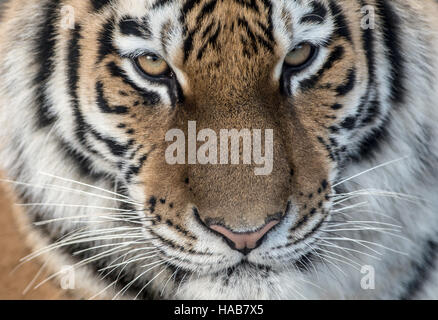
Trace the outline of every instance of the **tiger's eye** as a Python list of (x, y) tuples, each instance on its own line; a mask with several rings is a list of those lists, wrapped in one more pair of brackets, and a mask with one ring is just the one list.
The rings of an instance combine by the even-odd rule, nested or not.
[(299, 68), (303, 66), (311, 59), (314, 52), (314, 47), (313, 49), (312, 45), (305, 43), (307, 44), (302, 44), (297, 47), (293, 50), (288, 53), (285, 59), (285, 63), (290, 67)]
[(163, 75), (164, 75), (169, 72), (169, 66), (166, 61), (162, 58), (155, 55), (147, 55), (137, 58), (137, 64), (140, 69), (146, 74), (153, 77), (157, 77)]

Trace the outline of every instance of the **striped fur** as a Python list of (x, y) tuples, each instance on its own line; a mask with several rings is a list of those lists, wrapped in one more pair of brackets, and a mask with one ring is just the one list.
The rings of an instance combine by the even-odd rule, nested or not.
[[(2, 9), (0, 28), (0, 162), (10, 179), (23, 206), (20, 221), (32, 247), (55, 275), (65, 265), (75, 265), (78, 286), (73, 293), (85, 298), (282, 299), (321, 298), (384, 298), (389, 299), (438, 298), (437, 233), (438, 125), (438, 58), (438, 2), (425, 0), (421, 4), (402, 0), (8, 0)], [(274, 129), (274, 167), (270, 176), (254, 176), (254, 166), (170, 165), (164, 161), (166, 131), (177, 128), (187, 132), (187, 121), (196, 121), (199, 129)], [(205, 226), (214, 222), (237, 232), (253, 232), (272, 219), (282, 220), (264, 239), (260, 246), (246, 254), (231, 249), (224, 239)], [(155, 79), (141, 75), (132, 61), (150, 52), (164, 57), (174, 73), (172, 78)], [(292, 72), (283, 63), (286, 54), (302, 43), (310, 43), (318, 48), (314, 61), (302, 71)], [(376, 278), (374, 291), (361, 288), (362, 266), (373, 266)], [(375, 28), (363, 28), (365, 7), (375, 10)], [(65, 13), (74, 10), (73, 28), (65, 27)]]

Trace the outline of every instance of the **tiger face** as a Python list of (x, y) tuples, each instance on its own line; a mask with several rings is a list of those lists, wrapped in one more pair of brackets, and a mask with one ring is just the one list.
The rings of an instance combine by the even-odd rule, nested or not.
[[(292, 262), (308, 250), (302, 240), (309, 240), (328, 216), (332, 183), (337, 169), (355, 147), (350, 139), (360, 134), (357, 129), (374, 119), (368, 118), (356, 119), (355, 113), (367, 91), (368, 78), (359, 25), (350, 25), (346, 17), (341, 8), (342, 4), (334, 2), (203, 1), (142, 3), (127, 1), (118, 5), (116, 13), (105, 7), (98, 11), (102, 21), (78, 22), (69, 41), (71, 95), (77, 96), (77, 114), (89, 127), (101, 127), (107, 140), (76, 127), (85, 146), (100, 145), (89, 151), (99, 166), (109, 166), (114, 173), (122, 176), (130, 195), (141, 203), (147, 217), (153, 218), (151, 233), (165, 249), (165, 254), (179, 261), (188, 270), (211, 273), (232, 267), (246, 260), (250, 263), (269, 266)], [(210, 130), (256, 128), (261, 130), (272, 129), (274, 133), (273, 169), (271, 174), (258, 176), (253, 173), (254, 165), (167, 164), (164, 157), (168, 143), (164, 138), (168, 130), (177, 129), (187, 132), (188, 121), (196, 121), (197, 128)], [(259, 239), (241, 245), (252, 236)]]
[[(71, 1), (47, 1), (45, 12), (47, 40), (39, 46), (37, 53), (45, 69), (40, 75), (46, 83), (57, 80), (60, 86), (39, 110), (38, 127), (43, 129), (54, 123), (51, 134), (56, 136), (70, 155), (74, 155), (85, 177), (113, 178), (125, 195), (119, 206), (136, 217), (114, 221), (114, 226), (139, 225), (146, 244), (135, 243), (138, 250), (145, 246), (154, 248), (155, 257), (151, 261), (164, 268), (142, 269), (134, 263), (122, 271), (130, 284), (141, 282), (137, 287), (161, 288), (165, 296), (172, 297), (171, 286), (194, 293), (195, 284), (214, 282), (220, 292), (247, 293), (245, 281), (259, 275), (257, 297), (272, 296), (271, 281), (296, 281), (302, 272), (303, 260), (317, 263), (311, 246), (323, 237), (322, 226), (332, 219), (333, 198), (338, 191), (339, 173), (349, 164), (368, 154), (377, 137), (382, 134), (390, 104), (402, 100), (403, 91), (401, 58), (398, 49), (397, 25), (384, 17), (391, 16), (391, 7), (382, 1), (348, 0), (177, 0)], [(174, 129), (189, 136), (189, 123), (195, 122), (198, 130), (206, 129), (219, 135), (222, 130), (273, 130), (272, 169), (267, 175), (255, 175), (258, 163), (220, 164), (218, 153), (215, 163), (200, 164), (184, 157), (185, 163), (169, 164), (165, 156), (170, 144), (165, 135)], [(378, 10), (378, 33), (364, 26), (361, 7), (372, 3)], [(62, 28), (59, 12), (62, 6), (74, 8), (75, 22), (73, 28)], [(376, 71), (376, 55), (387, 62)], [(169, 293), (164, 289), (160, 279), (169, 281)], [(197, 140), (191, 147), (200, 147), (205, 140)], [(376, 42), (386, 42), (388, 47), (384, 50)], [(238, 154), (243, 158), (244, 149), (240, 145)], [(383, 33), (392, 35), (391, 40), (385, 39)], [(396, 80), (383, 85), (390, 77)], [(266, 144), (261, 151), (267, 153)]]

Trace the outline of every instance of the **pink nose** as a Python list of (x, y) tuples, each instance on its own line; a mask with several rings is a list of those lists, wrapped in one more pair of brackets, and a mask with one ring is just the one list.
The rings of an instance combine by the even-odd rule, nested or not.
[(229, 240), (231, 241), (235, 249), (239, 250), (243, 250), (246, 252), (250, 249), (249, 251), (257, 247), (259, 240), (269, 231), (276, 225), (280, 222), (275, 220), (265, 225), (263, 228), (258, 231), (250, 233), (235, 233), (222, 226), (218, 225), (211, 225), (210, 228), (215, 231), (221, 234)]

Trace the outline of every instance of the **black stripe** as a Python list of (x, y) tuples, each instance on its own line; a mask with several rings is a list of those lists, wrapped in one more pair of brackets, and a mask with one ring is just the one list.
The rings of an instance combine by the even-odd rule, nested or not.
[(349, 116), (351, 117), (347, 117), (341, 124), (341, 127), (348, 130), (353, 130), (355, 128), (357, 119), (353, 116)]
[[(362, 98), (363, 104), (358, 108), (361, 112), (366, 106), (366, 115), (361, 121), (361, 126), (367, 125), (373, 121), (380, 113), (380, 107), (379, 94), (376, 85), (375, 46), (375, 42), (374, 31), (370, 28), (367, 29), (363, 29), (362, 36), (362, 41), (367, 61), (368, 71), (368, 86), (366, 95)], [(360, 7), (363, 7), (368, 5), (365, 0), (359, 0)], [(371, 97), (370, 96), (372, 91), (376, 92), (375, 93), (376, 97), (370, 101)]]
[(150, 38), (152, 35), (148, 20), (144, 19), (141, 20), (141, 22), (132, 17), (124, 17), (119, 23), (119, 27), (122, 34), (128, 36), (132, 35), (135, 36), (145, 38)]
[[(192, 30), (187, 29), (185, 17), (198, 5), (200, 4), (201, 0), (191, 0), (186, 1), (181, 11), (180, 20), (183, 25), (185, 25), (184, 38), (184, 62), (186, 62), (193, 50), (193, 39), (196, 33), (199, 31), (200, 25), (199, 25), (206, 15), (212, 12), (216, 6), (218, 0), (212, 0), (204, 4), (199, 13), (196, 19), (198, 25)], [(268, 13), (268, 23), (266, 27), (258, 21), (258, 25), (264, 33), (261, 35), (256, 33), (250, 29), (247, 23), (242, 23), (243, 18), (240, 19), (241, 26), (245, 25), (248, 35), (251, 39), (252, 43), (257, 43), (266, 48), (272, 52), (274, 39), (272, 21), (272, 10), (270, 0), (261, 0), (267, 9)], [(259, 13), (259, 6), (255, 0), (234, 0), (234, 2)], [(212, 25), (210, 25), (203, 33), (203, 38), (211, 31)], [(202, 56), (205, 49), (205, 47), (199, 51), (197, 56)], [(233, 28), (232, 24), (231, 28)]]
[[(80, 56), (80, 46), (79, 42), (82, 37), (81, 34), (81, 27), (78, 24), (73, 31), (69, 46), (69, 50), (67, 59), (68, 63), (68, 75), (69, 93), (72, 99), (72, 105), (76, 123), (76, 127), (75, 134), (78, 142), (82, 144), (91, 154), (100, 155), (87, 140), (87, 134), (91, 134), (95, 138), (105, 144), (114, 156), (124, 156), (133, 143), (132, 140), (125, 145), (118, 143), (113, 139), (104, 137), (87, 123), (79, 107), (79, 99), (77, 94), (79, 78)], [(105, 158), (104, 156), (100, 154), (101, 157)]]
[(196, 30), (194, 30), (187, 34), (187, 35), (184, 41), (184, 46), (183, 44), (184, 50), (184, 62), (186, 62), (191, 53), (193, 49), (193, 37), (196, 32)]
[(415, 276), (408, 281), (405, 285), (406, 290), (400, 297), (401, 300), (405, 300), (414, 299), (416, 294), (421, 290), (425, 283), (429, 280), (432, 270), (436, 268), (435, 261), (437, 257), (438, 248), (438, 244), (435, 239), (426, 240), (423, 246), (423, 252), (421, 257), (411, 262)]
[(143, 155), (142, 156), (139, 160), (139, 161), (138, 165), (131, 165), (128, 169), (127, 173), (125, 175), (125, 179), (127, 183), (130, 183), (132, 181), (132, 177), (138, 175), (145, 162), (147, 161), (149, 153)]
[(126, 114), (128, 112), (128, 108), (125, 106), (110, 106), (104, 96), (104, 87), (102, 82), (97, 80), (96, 84), (96, 88), (97, 98), (96, 97), (98, 108), (104, 113), (122, 114)]
[(75, 116), (76, 124), (76, 128), (75, 133), (77, 138), (80, 143), (84, 145), (89, 152), (93, 154), (98, 154), (95, 150), (88, 145), (87, 140), (85, 136), (87, 129), (86, 125), (82, 115), (79, 110), (79, 104), (77, 92), (78, 88), (79, 77), (80, 55), (80, 50), (79, 41), (81, 38), (81, 26), (75, 25), (69, 45), (69, 50), (67, 59), (68, 63), (67, 69), (68, 81), (69, 93), (72, 99), (72, 103), (73, 111)]
[(189, 14), (190, 11), (194, 9), (194, 7), (200, 3), (202, 1), (200, 0), (188, 0), (190, 1), (186, 1), (182, 9), (182, 13), (181, 18), (184, 22), (185, 21), (185, 17)]
[(257, 25), (262, 29), (264, 35), (268, 38), (271, 43), (275, 42), (274, 36), (272, 32), (272, 26), (266, 26), (262, 23), (259, 21), (257, 21)]
[(175, 0), (160, 0), (156, 1), (152, 7), (152, 9), (156, 9), (164, 6), (173, 2)]
[(389, 117), (385, 117), (381, 124), (377, 128), (373, 128), (369, 134), (364, 138), (362, 140), (359, 144), (358, 151), (353, 154), (348, 155), (352, 161), (358, 162), (369, 159), (375, 152), (379, 150), (381, 146), (381, 142), (388, 138), (389, 132), (388, 134)]
[(347, 20), (344, 14), (343, 15), (342, 7), (335, 2), (334, 0), (330, 0), (329, 6), (330, 6), (331, 13), (335, 20), (336, 29), (335, 32), (339, 37), (343, 37), (344, 38), (350, 42), (352, 42), (352, 38), (350, 28), (349, 28)]
[(68, 83), (71, 95), (74, 100), (74, 104), (78, 104), (77, 89), (79, 78), (79, 74), (78, 70), (80, 65), (80, 47), (79, 42), (82, 37), (81, 32), (82, 27), (80, 25), (76, 24), (71, 36), (70, 42), (68, 48), (69, 48), (67, 60), (68, 70)]
[(336, 103), (332, 105), (331, 108), (331, 109), (336, 110), (342, 109), (343, 107), (343, 105), (338, 103)]
[(323, 66), (318, 72), (318, 73), (311, 77), (311, 78), (304, 80), (300, 83), (300, 89), (305, 91), (306, 90), (313, 89), (318, 82), (323, 76), (326, 71), (332, 68), (334, 63), (340, 60), (344, 57), (345, 50), (343, 46), (338, 46), (334, 48), (334, 49), (330, 54), (329, 58), (328, 59)]
[(71, 101), (76, 124), (75, 133), (78, 142), (84, 146), (89, 153), (97, 155), (99, 153), (91, 147), (88, 142), (85, 135), (88, 130), (88, 126), (85, 122), (82, 114), (79, 109), (79, 104), (77, 92), (79, 79), (80, 53), (80, 49), (79, 42), (81, 38), (81, 25), (75, 25), (68, 48), (67, 65), (68, 87), (69, 91), (72, 101)]
[[(381, 24), (384, 42), (387, 49), (388, 66), (390, 67), (391, 89), (391, 101), (400, 103), (404, 101), (404, 61), (402, 55), (402, 47), (400, 41), (400, 19), (392, 9), (387, 1), (381, 0), (377, 0), (377, 12), (380, 16), (382, 20)], [(366, 95), (362, 98), (363, 102), (359, 109), (362, 114), (360, 126), (362, 127), (371, 124), (381, 113), (380, 101), (378, 89), (376, 87), (375, 45), (374, 30), (363, 30), (363, 44), (367, 58), (369, 78), (368, 89)], [(390, 116), (386, 116), (378, 127), (373, 129), (360, 143), (359, 153), (349, 156), (354, 161), (360, 161), (368, 159), (376, 153), (380, 148), (381, 142), (389, 138), (388, 127), (391, 121)], [(359, 4), (363, 6), (367, 4), (365, 0), (359, 0)], [(370, 97), (373, 93), (375, 97)]]
[(256, 0), (232, 0), (236, 3), (248, 9), (250, 9), (256, 12), (257, 13), (259, 13), (259, 8), (256, 2)]
[(387, 57), (389, 61), (388, 64), (391, 68), (390, 75), (392, 83), (391, 86), (391, 97), (393, 102), (398, 103), (403, 103), (405, 99), (405, 70), (402, 45), (400, 37), (401, 32), (400, 27), (400, 19), (390, 3), (385, 0), (377, 0), (376, 5), (382, 20), (382, 30), (384, 38), (384, 42), (387, 49)]
[(323, 138), (319, 136), (317, 138), (318, 142), (322, 144), (328, 153), (329, 156), (332, 161), (336, 161), (336, 158), (334, 153), (330, 145), (325, 142), (324, 138)]
[[(366, 29), (361, 28), (363, 31), (362, 36), (363, 48), (364, 48), (367, 60), (368, 71), (369, 77), (369, 81), (374, 84), (376, 74), (375, 73), (375, 41), (374, 32), (376, 31), (370, 28)], [(365, 0), (359, 0), (360, 7), (364, 7), (368, 5)]]
[(361, 119), (360, 127), (363, 127), (372, 123), (376, 120), (381, 113), (380, 110), (380, 105), (379, 101), (375, 100), (372, 100), (372, 101), (368, 103), (368, 106), (366, 110), (362, 112), (363, 116)]
[(238, 19), (238, 25), (245, 30), (247, 34), (251, 41), (252, 46), (255, 53), (259, 52), (258, 51), (257, 48), (257, 44), (259, 44), (265, 47), (268, 51), (272, 52), (273, 50), (273, 46), (270, 42), (266, 40), (261, 36), (253, 31), (250, 26), (246, 19), (243, 17), (239, 18)]
[(319, 24), (324, 22), (327, 14), (327, 9), (323, 4), (318, 1), (313, 1), (311, 4), (313, 9), (312, 10), (309, 14), (307, 14), (301, 18), (300, 23), (315, 23)]
[[(367, 89), (357, 109), (357, 115), (355, 123), (354, 122), (356, 128), (361, 128), (371, 124), (375, 121), (380, 114), (380, 110), (379, 91), (376, 85), (375, 45), (376, 38), (375, 40), (374, 29), (362, 29), (362, 44), (367, 61), (368, 75), (368, 80)], [(387, 126), (390, 122), (388, 117), (384, 119), (383, 124), (375, 128), (371, 129), (367, 136), (360, 141), (358, 151), (348, 155), (352, 161), (360, 161), (368, 159), (380, 148), (381, 141), (383, 141), (387, 136)], [(358, 0), (359, 7), (363, 7), (367, 5), (366, 0)], [(344, 121), (343, 124), (349, 127), (349, 123)]]
[(80, 174), (92, 178), (95, 182), (107, 176), (109, 174), (102, 172), (96, 172), (96, 170), (92, 164), (92, 160), (81, 152), (77, 150), (71, 145), (65, 141), (60, 139), (60, 140), (56, 142), (60, 145), (60, 149), (64, 152), (67, 157), (71, 159), (78, 169)]
[[(262, 28), (264, 34), (269, 39), (267, 40), (266, 41), (263, 37), (258, 34), (256, 35), (260, 43), (271, 52), (273, 52), (273, 48), (275, 44), (275, 41), (273, 33), (272, 11), (272, 5), (270, 1), (268, 0), (262, 0), (263, 3), (268, 12), (267, 13), (267, 26), (263, 27)], [(259, 22), (258, 24), (260, 26), (261, 26)]]
[(198, 31), (196, 29), (189, 32), (186, 25), (186, 17), (189, 13), (195, 6), (201, 2), (201, 0), (188, 0), (190, 1), (186, 1), (181, 11), (180, 20), (181, 23), (184, 27), (184, 37), (185, 37), (183, 46), (184, 52), (184, 60), (183, 58), (184, 63), (186, 62), (192, 51), (193, 47), (193, 38), (194, 34)]
[(261, 0), (268, 11), (268, 20), (267, 24), (268, 26), (265, 32), (267, 32), (267, 35), (270, 40), (271, 38), (273, 42), (274, 41), (273, 30), (272, 11), (272, 5), (270, 1), (268, 0)]
[(111, 1), (112, 0), (91, 0), (92, 5), (94, 10), (96, 11), (100, 11), (103, 7), (107, 6)]
[(204, 39), (209, 33), (212, 29), (216, 22), (215, 20), (214, 20), (209, 23), (209, 24), (202, 33), (202, 38)]
[[(257, 40), (254, 33), (251, 29), (249, 25), (249, 24), (245, 18), (241, 17), (242, 18), (238, 18), (238, 26), (239, 26), (245, 30), (247, 34), (251, 41), (251, 45), (254, 52), (256, 55), (258, 52)], [(242, 37), (242, 43), (245, 45), (247, 43), (246, 39)]]
[(106, 23), (104, 24), (98, 38), (98, 42), (99, 46), (97, 63), (99, 63), (108, 55), (116, 52), (116, 49), (114, 48), (113, 41), (113, 36), (115, 28), (114, 21), (115, 20), (111, 19)]
[(196, 19), (196, 23), (197, 25), (203, 21), (204, 17), (213, 12), (217, 4), (217, 0), (212, 0), (204, 4), (201, 10)]
[(356, 72), (354, 68), (349, 70), (347, 76), (347, 80), (344, 84), (340, 85), (336, 88), (337, 95), (340, 96), (344, 96), (350, 92), (355, 87), (356, 77)]
[(144, 104), (147, 104), (152, 106), (157, 104), (160, 103), (161, 99), (160, 100), (160, 95), (154, 92), (148, 91), (144, 89), (139, 87), (127, 77), (125, 73), (115, 62), (112, 61), (107, 64), (107, 67), (112, 76), (116, 77), (121, 78), (124, 83), (130, 86), (139, 93), (142, 97), (144, 101)]
[(50, 1), (45, 8), (45, 16), (44, 21), (40, 27), (38, 35), (35, 39), (36, 55), (36, 60), (40, 67), (34, 80), (35, 84), (37, 85), (36, 96), (36, 101), (38, 108), (38, 126), (42, 128), (52, 124), (56, 119), (55, 115), (51, 112), (51, 103), (47, 95), (46, 85), (54, 70), (55, 65), (54, 61), (55, 57), (55, 51), (57, 31), (57, 24), (59, 17), (59, 13), (60, 1)]
[(219, 22), (216, 30), (213, 35), (211, 35), (209, 39), (206, 42), (201, 48), (198, 52), (197, 56), (197, 60), (201, 60), (203, 56), (204, 52), (208, 46), (215, 48), (217, 47), (217, 39), (219, 35), (221, 29), (221, 25)]

